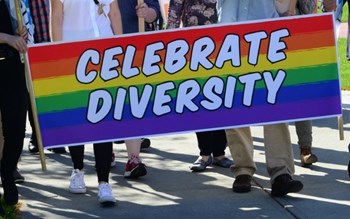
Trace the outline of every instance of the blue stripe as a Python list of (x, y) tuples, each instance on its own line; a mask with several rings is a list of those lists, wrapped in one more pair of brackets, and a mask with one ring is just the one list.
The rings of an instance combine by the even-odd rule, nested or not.
[[(316, 99), (320, 99), (337, 96), (340, 96), (339, 80), (332, 80), (330, 81), (323, 81), (319, 83), (291, 86), (282, 87), (277, 96), (278, 98), (276, 103), (281, 103), (295, 102)], [(81, 124), (89, 122), (85, 118), (87, 108), (78, 108), (71, 110), (67, 110), (59, 112), (40, 114), (39, 117), (40, 125), (41, 129), (48, 129)], [(267, 93), (266, 88), (255, 90), (252, 107), (260, 105), (267, 105), (266, 101)], [(242, 105), (243, 92), (237, 92), (234, 97), (234, 108), (248, 108)], [(150, 102), (147, 108), (146, 114), (144, 118), (152, 118), (156, 117), (152, 111), (153, 102)], [(126, 105), (124, 111), (123, 120), (131, 119), (131, 118), (135, 119), (131, 114), (129, 105)], [(114, 109), (113, 107), (108, 116), (102, 121), (109, 121), (113, 120), (112, 115)], [(203, 96), (199, 96), (193, 101), (200, 107), (199, 101), (203, 100)], [(175, 100), (168, 104), (172, 110), (175, 108)], [(200, 110), (205, 110), (204, 108), (200, 108)], [(183, 113), (189, 113), (188, 110)], [(224, 110), (224, 107), (219, 108)]]

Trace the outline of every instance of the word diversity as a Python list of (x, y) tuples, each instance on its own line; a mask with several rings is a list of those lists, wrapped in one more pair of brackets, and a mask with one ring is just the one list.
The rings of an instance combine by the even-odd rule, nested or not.
[[(165, 45), (164, 42), (154, 42), (144, 47), (142, 66), (134, 66), (135, 53), (139, 49), (132, 45), (128, 45), (125, 50), (120, 46), (109, 48), (102, 53), (94, 49), (89, 49), (83, 52), (78, 61), (75, 74), (79, 83), (86, 84), (92, 83), (99, 77), (104, 81), (117, 80), (120, 76), (127, 80), (138, 76), (142, 74), (148, 78), (159, 73), (172, 75), (185, 70), (193, 72), (197, 72), (201, 66), (204, 70), (221, 69), (228, 63), (234, 69), (242, 67), (241, 45), (248, 44), (247, 64), (254, 66), (258, 65), (260, 52), (266, 53), (266, 58), (272, 65), (287, 59), (284, 50), (288, 47), (282, 39), (290, 36), (289, 31), (284, 28), (270, 33), (259, 31), (243, 35), (244, 40), (240, 39), (239, 35), (233, 34), (226, 35), (221, 44), (216, 45), (214, 40), (209, 37), (202, 37), (195, 40), (191, 46), (184, 39), (178, 39), (171, 41)], [(114, 96), (108, 89), (98, 89), (91, 92), (89, 96), (87, 115), (87, 120), (92, 123), (98, 123), (112, 113), (115, 120), (119, 121), (123, 119), (126, 105), (129, 104), (131, 115), (135, 118), (140, 119), (144, 117), (150, 104), (154, 116), (161, 116), (171, 113), (183, 114), (185, 110), (196, 113), (200, 108), (210, 111), (215, 111), (223, 106), (228, 109), (232, 108), (238, 82), (243, 86), (243, 93), (242, 104), (247, 107), (252, 107), (254, 91), (257, 81), (264, 81), (267, 92), (266, 103), (271, 104), (276, 104), (277, 95), (279, 90), (282, 86), (287, 74), (283, 69), (279, 69), (274, 75), (271, 71), (251, 72), (237, 76), (228, 74), (208, 77), (202, 85), (194, 78), (184, 80), (177, 84), (172, 81), (165, 81), (169, 79), (164, 75), (164, 82), (152, 85), (146, 83), (141, 90), (139, 86), (117, 87)], [(267, 51), (260, 51), (263, 40), (268, 42)], [(218, 46), (220, 46), (215, 59), (209, 59), (210, 54), (211, 56)], [(99, 69), (92, 69), (87, 66), (100, 66)], [(170, 93), (176, 92), (176, 96), (172, 97)], [(164, 52), (164, 60), (159, 53)], [(193, 101), (200, 96), (201, 101)], [(121, 62), (118, 56), (124, 56)]]

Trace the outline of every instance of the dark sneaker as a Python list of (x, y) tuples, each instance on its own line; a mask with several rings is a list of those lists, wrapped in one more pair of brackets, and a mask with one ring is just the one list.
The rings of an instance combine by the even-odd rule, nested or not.
[(209, 156), (207, 161), (204, 160), (199, 157), (190, 167), (190, 169), (194, 172), (200, 172), (205, 171), (207, 166), (211, 165), (213, 161), (212, 162), (212, 158), (213, 157)]
[(4, 192), (4, 199), (7, 205), (14, 205), (18, 203), (18, 192), (17, 187), (14, 181), (13, 177), (8, 177), (10, 178), (2, 178), (2, 185)]
[(251, 191), (251, 183), (252, 177), (250, 175), (244, 174), (242, 175), (237, 176), (233, 184), (232, 188), (233, 192), (240, 193), (246, 193)]
[(20, 184), (18, 183), (22, 183), (26, 180), (25, 179), (18, 171), (18, 169), (16, 169), (13, 174), (14, 182)]
[(145, 164), (142, 163), (141, 159), (138, 159), (140, 158), (136, 156), (132, 156), (131, 159), (129, 159), (126, 165), (126, 167), (124, 175), (125, 178), (130, 178), (134, 179), (139, 177), (144, 176), (147, 174), (147, 170)]
[(51, 151), (54, 153), (59, 154), (63, 154), (67, 152), (65, 148), (66, 147), (60, 147), (56, 148), (52, 148), (48, 150)]
[(141, 138), (141, 149), (149, 148), (151, 144), (151, 143), (150, 139), (146, 138)]
[(28, 145), (28, 149), (31, 154), (35, 154), (39, 152), (38, 146), (35, 142), (31, 141), (30, 141)]
[(296, 180), (293, 180), (291, 176), (288, 174), (282, 174), (282, 175), (277, 176), (272, 185), (272, 189), (271, 194), (272, 196), (276, 196), (278, 197), (283, 196), (289, 193), (295, 193), (301, 191), (303, 187), (303, 185), (300, 181)]

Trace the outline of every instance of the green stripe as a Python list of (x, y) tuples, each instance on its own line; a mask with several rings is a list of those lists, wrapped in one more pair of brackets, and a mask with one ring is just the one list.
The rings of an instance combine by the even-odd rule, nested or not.
[[(333, 73), (337, 71), (337, 62), (332, 64), (324, 65), (285, 70), (287, 73), (287, 77), (284, 83), (284, 86), (289, 86), (297, 84), (315, 83), (321, 81), (334, 80), (338, 79), (338, 74)], [(78, 108), (87, 106), (88, 102), (88, 97), (91, 90), (82, 91), (49, 96), (37, 98), (38, 114), (42, 113), (56, 111), (62, 111), (62, 110)], [(106, 89), (111, 93), (114, 100), (116, 88), (112, 87)], [(202, 86), (207, 80), (207, 78), (195, 78)], [(256, 85), (257, 88), (264, 88), (265, 86), (264, 81), (259, 81)], [(238, 82), (236, 90), (243, 90), (243, 85)], [(177, 87), (184, 80), (173, 81)], [(176, 90), (167, 93), (173, 97), (176, 95)], [(141, 91), (144, 85), (139, 85), (139, 87)], [(274, 70), (273, 73), (276, 74), (277, 70)], [(55, 103), (53, 104), (47, 104), (49, 103)]]

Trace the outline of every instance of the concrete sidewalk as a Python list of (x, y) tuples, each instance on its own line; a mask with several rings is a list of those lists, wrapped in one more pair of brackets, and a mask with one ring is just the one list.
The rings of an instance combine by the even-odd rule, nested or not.
[(123, 177), (127, 154), (124, 145), (113, 145), (116, 156), (117, 166), (111, 170), (110, 181), (115, 195), (118, 200), (117, 206), (110, 208), (103, 208), (99, 206), (97, 199), (97, 179), (94, 167), (94, 158), (91, 145), (86, 146), (85, 165), (86, 171), (85, 178), (88, 189), (87, 194), (77, 195), (68, 193), (69, 178), (72, 168), (69, 154), (57, 155), (45, 150), (48, 171), (42, 172), (38, 155), (29, 155), (27, 145), (29, 140), (30, 126), (28, 131), (22, 158), (19, 165), (20, 171), (26, 178), (26, 183), (19, 185), (20, 201), (23, 205), (21, 209), (23, 218), (134, 218), (292, 218), (349, 218), (350, 212), (350, 181), (346, 171), (349, 158), (347, 146), (350, 141), (350, 118), (348, 109), (350, 105), (350, 92), (343, 92), (344, 112), (343, 110), (345, 140), (340, 141), (337, 126), (337, 118), (331, 118), (314, 121), (314, 151), (320, 161), (308, 169), (300, 166), (295, 128), (292, 123), (290, 128), (295, 155), (296, 171), (295, 178), (301, 180), (304, 184), (304, 188), (299, 194), (292, 194), (283, 198), (273, 198), (269, 195), (270, 185), (265, 166), (262, 127), (252, 127), (252, 133), (254, 137), (255, 155), (258, 170), (254, 177), (254, 185), (252, 191), (246, 194), (233, 193), (231, 189), (233, 181), (233, 177), (229, 170), (218, 167), (210, 167), (203, 173), (191, 173), (188, 167), (197, 157), (198, 152), (195, 133), (150, 138), (153, 146), (142, 153), (143, 160), (148, 166), (148, 175), (138, 180), (128, 180)]

